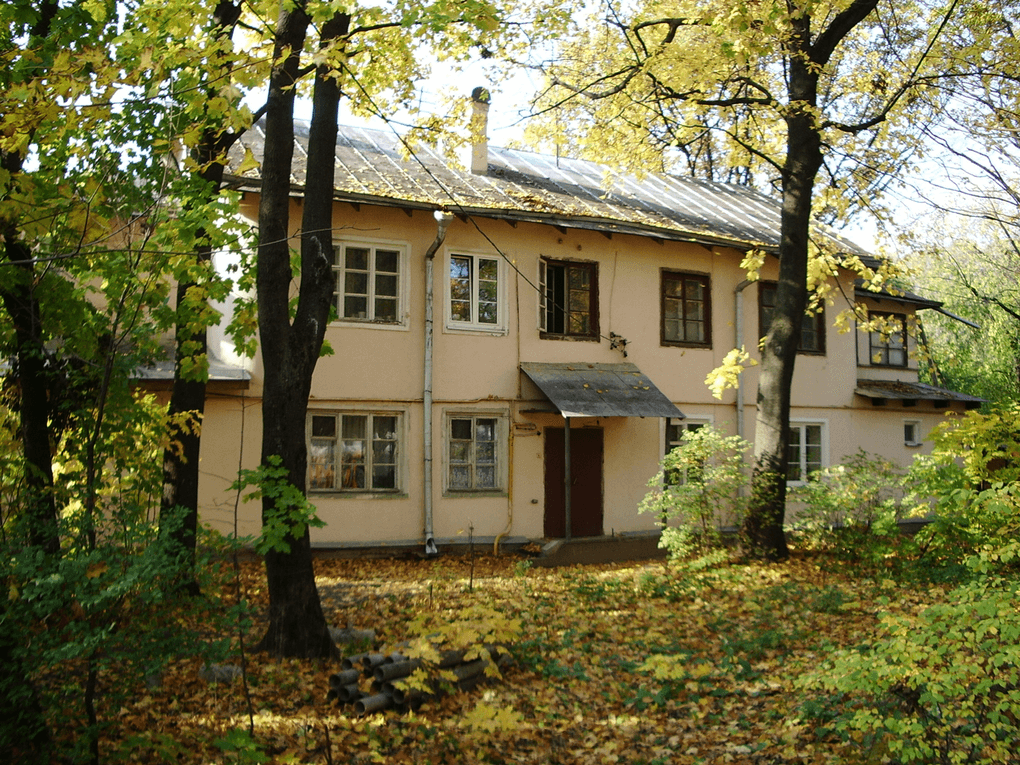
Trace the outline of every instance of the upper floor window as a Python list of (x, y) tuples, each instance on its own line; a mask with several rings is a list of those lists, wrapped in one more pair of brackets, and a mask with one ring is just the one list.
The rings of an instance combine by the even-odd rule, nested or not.
[(336, 278), (334, 300), (338, 318), (342, 320), (397, 324), (403, 321), (401, 305), (403, 250), (395, 247), (344, 243), (334, 248), (334, 271)]
[(555, 336), (599, 339), (597, 264), (593, 262), (559, 261), (543, 259), (540, 263), (540, 328), (544, 336)]
[[(805, 314), (802, 320), (800, 337), (798, 345), (798, 352), (810, 354), (825, 354), (825, 325), (824, 308), (820, 307), (815, 314)], [(776, 302), (777, 284), (773, 282), (759, 282), (759, 337), (763, 337), (768, 333), (775, 308)]]
[(791, 423), (788, 433), (788, 457), (787, 480), (800, 482), (806, 481), (811, 473), (823, 468), (823, 423)]
[(504, 323), (500, 306), (500, 263), (498, 258), (478, 255), (452, 254), (449, 261), (449, 327), (488, 330), (499, 330)]
[(871, 314), (870, 318), (875, 322), (875, 326), (870, 333), (869, 350), (870, 361), (873, 365), (903, 367), (907, 367), (908, 357), (906, 342), (906, 317), (902, 314)]
[(697, 346), (710, 347), (711, 342), (710, 295), (710, 282), (708, 276), (668, 271), (663, 271), (661, 286), (661, 341), (663, 345)]
[(312, 491), (332, 491), (355, 492), (390, 491), (398, 489), (398, 463), (400, 436), (399, 426), (400, 416), (394, 413), (345, 413), (314, 413), (310, 415), (310, 432), (308, 466), (308, 488)]

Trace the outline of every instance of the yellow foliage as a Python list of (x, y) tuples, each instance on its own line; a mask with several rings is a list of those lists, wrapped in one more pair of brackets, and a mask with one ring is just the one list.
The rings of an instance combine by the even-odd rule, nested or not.
[(706, 383), (715, 398), (721, 399), (724, 392), (728, 389), (737, 387), (740, 375), (746, 367), (756, 365), (757, 361), (752, 360), (742, 345), (740, 349), (734, 348), (727, 354), (720, 366), (710, 372), (706, 379)]
[(493, 733), (497, 731), (514, 731), (520, 728), (524, 721), (523, 715), (508, 706), (495, 706), (483, 700), (478, 702), (473, 709), (464, 716), (462, 720), (463, 725), (473, 732)]

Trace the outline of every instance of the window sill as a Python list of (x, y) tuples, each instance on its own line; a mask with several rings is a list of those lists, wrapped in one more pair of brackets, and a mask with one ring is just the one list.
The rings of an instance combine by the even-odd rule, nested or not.
[(363, 319), (338, 319), (329, 323), (328, 327), (335, 328), (351, 328), (407, 331), (410, 327), (409, 322), (386, 322)]
[(506, 491), (501, 489), (487, 490), (464, 490), (446, 489), (443, 494), (443, 498), (504, 498), (508, 496)]
[(540, 339), (550, 340), (567, 341), (600, 342), (601, 338), (599, 335), (573, 335), (550, 333), (540, 331), (539, 334)]
[(467, 334), (493, 336), (504, 336), (508, 334), (507, 330), (503, 327), (483, 325), (458, 325), (446, 324), (444, 328), (444, 332), (455, 334)]
[(695, 349), (712, 350), (712, 345), (704, 343), (674, 342), (670, 341), (660, 341), (660, 345), (663, 347), (670, 347), (688, 349)]
[(410, 496), (405, 492), (397, 490), (393, 491), (351, 491), (329, 490), (308, 490), (307, 498), (311, 500), (314, 498), (329, 499), (331, 500), (336, 499), (378, 500), (391, 499), (406, 499)]

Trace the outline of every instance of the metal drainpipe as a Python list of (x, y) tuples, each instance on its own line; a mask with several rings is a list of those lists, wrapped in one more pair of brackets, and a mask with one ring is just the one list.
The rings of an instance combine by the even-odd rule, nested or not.
[(434, 256), (444, 241), (448, 227), (453, 218), (452, 214), (437, 209), (433, 214), (437, 224), (437, 236), (425, 253), (426, 274), (425, 305), (425, 333), (423, 401), (423, 434), (424, 468), (423, 484), (424, 500), (424, 536), (426, 556), (433, 556), (438, 554), (433, 532), (433, 512), (432, 493), (433, 461), (432, 457), (433, 445), (433, 390), (434, 284)]
[[(739, 349), (742, 345), (743, 331), (743, 290), (754, 282), (750, 280), (743, 280), (734, 288), (735, 300), (735, 318), (734, 322), (735, 332), (735, 340), (734, 347)], [(745, 431), (744, 420), (744, 408), (743, 373), (737, 376), (736, 404), (737, 434), (743, 440)]]

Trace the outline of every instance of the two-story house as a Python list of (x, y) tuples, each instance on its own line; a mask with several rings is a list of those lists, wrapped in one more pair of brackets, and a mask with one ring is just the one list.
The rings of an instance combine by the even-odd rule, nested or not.
[[(742, 187), (660, 175), (626, 176), (589, 162), (490, 147), (480, 140), (462, 164), (421, 146), (412, 160), (393, 132), (342, 127), (337, 149), (334, 232), (335, 320), (326, 332), (333, 354), (318, 361), (307, 418), (308, 494), (326, 525), (311, 532), (316, 546), (412, 545), (430, 550), (454, 543), (563, 537), (568, 509), (574, 537), (656, 532), (656, 519), (636, 512), (661, 459), (687, 429), (708, 424), (753, 438), (757, 371), (749, 367), (739, 388), (714, 399), (705, 380), (732, 348), (743, 346), (754, 356), (769, 321), (777, 269), (779, 206), (774, 200)], [(939, 306), (928, 299), (855, 291), (855, 275), (846, 270), (835, 281), (840, 301), (805, 319), (793, 390), (790, 481), (865, 449), (905, 465), (924, 448), (924, 437), (946, 413), (978, 405), (977, 399), (919, 384), (914, 334), (909, 331), (918, 310)], [(224, 389), (209, 396), (202, 445), (202, 519), (226, 531), (234, 526), (235, 500), (228, 487), (239, 466), (253, 467), (259, 454), (260, 357), (250, 363), (247, 389)], [(854, 300), (889, 318), (884, 332), (837, 331), (833, 318)], [(260, 178), (256, 172), (229, 177), (243, 194), (242, 215), (256, 219)], [(741, 261), (752, 248), (768, 253), (758, 281), (749, 281)], [(259, 513), (255, 505), (241, 505), (239, 531), (257, 534)], [(295, 166), (292, 227), (300, 220), (302, 175)], [(246, 137), (247, 147), (260, 157), (262, 134), (258, 125)], [(864, 255), (855, 245), (823, 232), (840, 251)], [(226, 340), (213, 344), (218, 357), (232, 358)]]

